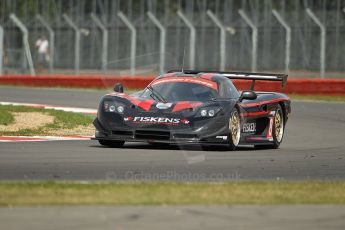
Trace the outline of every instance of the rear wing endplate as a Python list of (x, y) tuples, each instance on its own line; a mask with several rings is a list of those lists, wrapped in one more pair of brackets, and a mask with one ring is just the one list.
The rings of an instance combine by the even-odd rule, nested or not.
[[(230, 79), (247, 80), (251, 80), (252, 82), (251, 86), (251, 90), (254, 90), (255, 83), (257, 80), (268, 81), (278, 81), (282, 82), (282, 87), (286, 87), (285, 86), (287, 82), (288, 75), (284, 74), (280, 74), (262, 73), (239, 72), (228, 72), (208, 71), (188, 70), (183, 70), (183, 74), (193, 74), (208, 73), (212, 73), (226, 77)], [(181, 72), (180, 70), (171, 70), (167, 72), (169, 73), (178, 72), (182, 73)]]

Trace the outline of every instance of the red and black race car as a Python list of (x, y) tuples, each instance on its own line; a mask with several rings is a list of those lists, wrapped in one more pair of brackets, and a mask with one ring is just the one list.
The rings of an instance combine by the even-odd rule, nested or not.
[[(117, 84), (114, 88), (115, 92), (104, 96), (100, 101), (97, 116), (93, 123), (96, 128), (95, 139), (102, 145), (112, 147), (121, 147), (126, 142), (148, 142), (152, 144), (162, 143), (177, 144), (224, 145), (233, 150), (240, 145), (252, 145), (263, 148), (278, 148), (282, 141), (286, 124), (291, 110), (289, 98), (284, 94), (272, 92), (253, 92), (255, 81), (261, 80), (268, 81), (281, 81), (283, 87), (287, 80), (287, 75), (279, 74), (268, 74), (233, 72), (218, 72), (186, 70), (182, 71), (171, 71), (156, 78), (142, 91), (130, 95), (123, 93), (123, 85)], [(252, 90), (239, 92), (233, 84), (232, 79), (252, 80)]]

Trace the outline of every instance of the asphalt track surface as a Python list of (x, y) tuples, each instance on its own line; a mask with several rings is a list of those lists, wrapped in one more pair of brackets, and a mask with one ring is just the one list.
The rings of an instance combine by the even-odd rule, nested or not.
[[(310, 179), (345, 179), (345, 103), (297, 102), (292, 103), (292, 116), (288, 122), (283, 143), (279, 150), (255, 150), (250, 147), (244, 147), (232, 152), (217, 148), (204, 151), (199, 146), (167, 146), (160, 148), (154, 147), (144, 143), (128, 143), (121, 149), (103, 148), (95, 141), (62, 141), (40, 142), (0, 143), (0, 179), (4, 180), (61, 179), (96, 180), (150, 180), (215, 181), (249, 179), (261, 179), (278, 180), (291, 179), (295, 180)], [(0, 101), (22, 102), (91, 108), (96, 108), (100, 97), (105, 92), (64, 89), (47, 89), (0, 87)]]
[(337, 205), (294, 205), (288, 206), (272, 205), (261, 206), (253, 205), (236, 206), (214, 205), (209, 206), (193, 205), (188, 206), (95, 206), (78, 206), (70, 207), (66, 206), (54, 207), (22, 207), (0, 208), (0, 222), (3, 229), (24, 229), (47, 230), (69, 229), (80, 230), (103, 229), (140, 229), (144, 230), (159, 229), (173, 230), (178, 229), (237, 229), (274, 230), (278, 229), (283, 230), (289, 230), (293, 229), (298, 230), (313, 230), (336, 229), (343, 230), (345, 225), (345, 206)]

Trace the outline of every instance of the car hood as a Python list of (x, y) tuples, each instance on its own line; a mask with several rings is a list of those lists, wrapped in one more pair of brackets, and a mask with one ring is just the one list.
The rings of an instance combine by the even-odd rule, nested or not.
[(213, 105), (218, 104), (215, 102), (188, 101), (168, 102), (166, 103), (153, 100), (154, 99), (148, 99), (140, 98), (138, 94), (134, 94), (130, 95), (122, 93), (112, 93), (106, 95), (102, 100), (110, 100), (119, 102), (129, 106), (133, 105), (137, 107), (139, 111), (146, 112), (154, 112), (159, 113), (163, 111), (166, 113), (178, 113), (182, 111), (188, 110), (193, 111), (201, 107)]

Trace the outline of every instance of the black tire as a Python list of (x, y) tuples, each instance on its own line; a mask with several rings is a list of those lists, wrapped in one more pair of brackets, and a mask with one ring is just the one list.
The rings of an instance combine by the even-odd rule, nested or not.
[[(285, 123), (284, 114), (281, 105), (278, 104), (277, 109), (276, 107), (273, 123), (272, 134), (273, 140), (272, 144), (266, 145), (255, 145), (255, 148), (262, 149), (278, 149), (283, 139), (285, 128)], [(279, 127), (276, 126), (279, 126), (275, 123), (280, 119), (280, 123)]]
[(98, 140), (99, 143), (104, 146), (114, 148), (119, 148), (123, 146), (125, 142), (125, 141), (109, 140)]
[(229, 119), (228, 128), (229, 126), (228, 144), (227, 148), (232, 151), (236, 149), (238, 146), (240, 141), (241, 135), (241, 118), (238, 110), (236, 109), (234, 109), (231, 113)]

